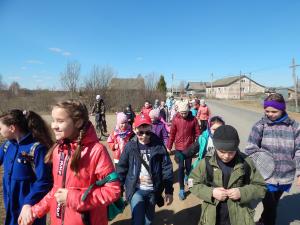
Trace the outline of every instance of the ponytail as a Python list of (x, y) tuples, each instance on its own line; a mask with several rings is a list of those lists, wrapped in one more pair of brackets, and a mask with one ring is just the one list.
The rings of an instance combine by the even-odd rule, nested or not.
[(14, 109), (5, 113), (0, 116), (0, 121), (1, 119), (2, 123), (8, 126), (13, 125), (17, 126), (20, 131), (26, 133), (31, 132), (33, 137), (42, 144), (48, 149), (53, 145), (53, 142), (51, 133), (49, 128), (44, 120), (43, 120), (41, 116), (36, 113), (32, 111), (23, 111), (18, 109)]

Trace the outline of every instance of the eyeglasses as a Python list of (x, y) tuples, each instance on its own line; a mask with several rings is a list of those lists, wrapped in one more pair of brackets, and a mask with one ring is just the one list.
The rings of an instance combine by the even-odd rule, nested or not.
[(139, 136), (144, 136), (142, 135), (150, 136), (151, 132), (152, 131), (138, 131), (136, 134)]

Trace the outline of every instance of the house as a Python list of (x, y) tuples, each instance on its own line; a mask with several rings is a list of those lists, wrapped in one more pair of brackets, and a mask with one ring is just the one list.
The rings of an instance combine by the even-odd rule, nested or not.
[(145, 89), (145, 85), (144, 78), (140, 77), (136, 78), (112, 78), (110, 83), (109, 85), (109, 89), (112, 90), (143, 90)]
[(206, 88), (206, 97), (208, 98), (229, 99), (242, 99), (244, 95), (251, 93), (263, 93), (265, 92), (265, 88), (263, 85), (259, 84), (245, 75), (241, 75), (243, 76), (234, 76), (221, 79), (214, 81), (210, 86), (209, 84)]
[[(274, 93), (280, 93), (285, 99), (286, 100), (290, 100), (295, 98), (295, 89), (286, 87), (270, 87), (266, 89), (265, 92), (268, 95)], [(297, 94), (299, 99), (299, 97), (300, 91), (298, 87)]]
[(206, 86), (209, 84), (205, 82), (188, 82), (186, 86), (185, 90), (188, 95), (199, 96), (197, 97), (205, 96), (206, 94)]

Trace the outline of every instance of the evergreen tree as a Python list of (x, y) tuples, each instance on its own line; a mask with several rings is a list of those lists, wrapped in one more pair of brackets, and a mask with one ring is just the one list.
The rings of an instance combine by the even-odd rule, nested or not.
[(166, 83), (163, 75), (161, 75), (159, 80), (157, 84), (156, 90), (163, 93), (166, 93), (167, 89)]

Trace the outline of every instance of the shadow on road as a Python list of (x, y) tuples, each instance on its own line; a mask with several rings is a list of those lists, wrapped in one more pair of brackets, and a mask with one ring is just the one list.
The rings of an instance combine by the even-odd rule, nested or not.
[[(164, 210), (160, 211), (155, 214), (155, 219), (153, 223), (153, 224), (158, 225), (181, 225), (183, 224), (196, 225), (198, 224), (201, 212), (201, 208), (200, 204), (193, 207), (184, 209), (174, 214), (174, 211), (170, 210)], [(112, 225), (130, 225), (131, 221), (130, 219), (125, 219), (127, 220), (117, 221), (111, 224)]]
[(300, 220), (299, 207), (300, 197), (300, 193), (297, 194), (289, 195), (283, 197), (279, 202), (278, 211), (277, 209), (278, 216), (277, 223), (278, 225), (289, 224), (297, 220), (298, 221)]

